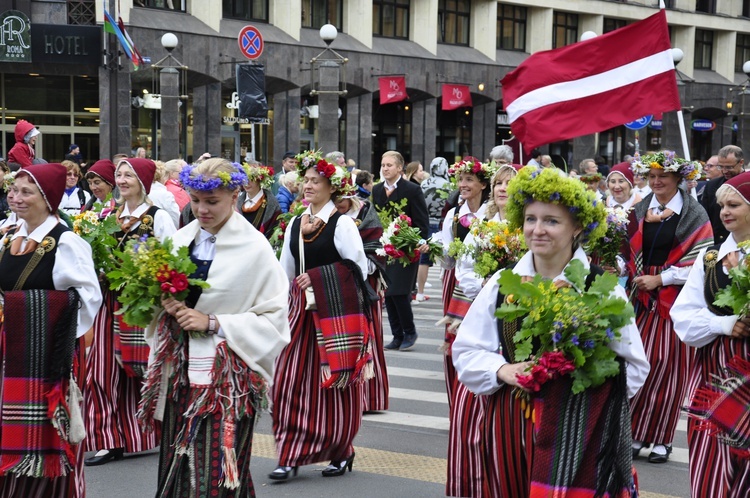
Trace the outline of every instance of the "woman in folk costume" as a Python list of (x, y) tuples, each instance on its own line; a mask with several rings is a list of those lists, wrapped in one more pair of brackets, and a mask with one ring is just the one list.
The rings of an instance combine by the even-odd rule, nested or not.
[(611, 208), (618, 207), (628, 211), (636, 204), (642, 200), (639, 194), (634, 191), (634, 175), (629, 162), (622, 162), (612, 167), (606, 179), (608, 189), (611, 195), (606, 198), (606, 205)]
[[(446, 323), (445, 342), (445, 358), (444, 362), (450, 421), (446, 494), (450, 496), (461, 496), (474, 497), (480, 495), (482, 486), (481, 471), (480, 424), (483, 417), (485, 400), (475, 396), (457, 381), (455, 370), (452, 363), (450, 346), (455, 338), (456, 330), (470, 305), (470, 298), (464, 293), (455, 277), (455, 270), (451, 264), (443, 278), (443, 307), (445, 316), (438, 324)], [(449, 210), (443, 222), (440, 238), (446, 250), (454, 238), (463, 241), (468, 234), (471, 222), (476, 219), (484, 219), (486, 204), (491, 192), (490, 181), (493, 172), (490, 165), (472, 157), (467, 157), (450, 167), (449, 172), (457, 181), (460, 199), (457, 206)]]
[(84, 434), (80, 408), (80, 393), (73, 382), (81, 383), (84, 364), (82, 336), (91, 326), (102, 299), (89, 245), (61, 223), (55, 214), (65, 188), (66, 168), (59, 164), (32, 165), (20, 170), (11, 189), (10, 201), (20, 221), (18, 227), (3, 238), (0, 256), (0, 289), (4, 296), (4, 339), (2, 382), (2, 433), (0, 439), (0, 496), (21, 498), (41, 496), (66, 498), (84, 496), (83, 463), (83, 445), (79, 444)]
[(270, 189), (274, 182), (274, 173), (273, 168), (256, 164), (243, 163), (242, 167), (248, 176), (248, 181), (240, 195), (237, 201), (237, 209), (254, 227), (269, 239), (277, 222), (277, 218), (282, 213), (277, 198), (272, 194)]
[[(145, 451), (157, 446), (160, 432), (145, 433), (139, 426), (135, 416), (140, 397), (142, 381), (147, 365), (149, 350), (141, 329), (127, 325), (117, 313), (119, 306), (116, 292), (104, 291), (104, 305), (95, 319), (93, 340), (87, 359), (87, 374), (85, 394), (86, 410), (86, 451), (98, 450), (95, 455), (86, 459), (86, 465), (95, 466), (122, 459), (124, 454)], [(120, 206), (116, 214), (122, 230), (114, 235), (123, 247), (127, 240), (144, 236), (155, 236), (160, 240), (175, 233), (175, 227), (170, 217), (166, 212), (151, 204), (148, 196), (155, 172), (155, 164), (149, 159), (130, 158), (121, 160), (117, 166), (115, 180), (121, 196), (117, 201)]]
[[(273, 428), (279, 457), (278, 466), (268, 477), (275, 480), (284, 480), (297, 473), (298, 466), (329, 460), (330, 464), (321, 472), (324, 477), (341, 476), (347, 469), (351, 471), (354, 457), (353, 440), (361, 426), (364, 382), (372, 376), (371, 349), (372, 330), (371, 309), (365, 282), (368, 271), (368, 263), (355, 222), (337, 211), (332, 199), (350, 189), (348, 173), (322, 159), (318, 153), (307, 152), (297, 156), (297, 170), (303, 178), (304, 199), (310, 204), (301, 216), (292, 219), (286, 231), (280, 261), (291, 283), (289, 319), (291, 327), (291, 342), (277, 359), (273, 393)], [(336, 343), (347, 347), (334, 348)]]
[[(453, 359), (460, 381), (474, 393), (488, 395), (483, 432), (484, 478), (489, 497), (561, 496), (575, 488), (576, 496), (621, 496), (632, 487), (628, 400), (643, 383), (649, 369), (634, 320), (620, 329), (621, 339), (608, 345), (628, 366), (616, 377), (610, 378), (601, 386), (573, 396), (569, 375), (547, 383), (534, 402), (544, 404), (533, 427), (513, 389), (519, 389), (517, 376), (526, 373), (529, 363), (516, 361), (513, 336), (519, 327), (521, 319), (506, 323), (495, 317), (495, 311), (506, 299), (499, 292), (497, 273), (491, 277), (473, 302), (459, 329), (453, 348)], [(605, 212), (602, 204), (579, 181), (564, 177), (556, 170), (527, 166), (509, 184), (506, 212), (511, 228), (522, 227), (529, 250), (512, 269), (514, 273), (530, 279), (537, 275), (566, 285), (564, 270), (572, 260), (579, 260), (590, 273), (590, 279), (603, 271), (591, 266), (580, 244), (601, 235)], [(609, 448), (613, 465), (605, 470), (600, 467), (600, 448)], [(617, 285), (613, 292), (618, 298), (627, 299), (624, 290)], [(586, 424), (570, 425), (579, 420), (586, 420)], [(580, 408), (574, 413), (570, 413), (572, 407)]]
[(101, 218), (106, 217), (116, 206), (115, 200), (112, 195), (115, 184), (115, 167), (111, 160), (104, 159), (96, 162), (90, 167), (85, 176), (85, 178), (93, 195), (84, 208), (84, 211), (92, 209), (95, 203), (103, 204), (107, 203), (100, 213)]
[(267, 388), (273, 377), (274, 359), (289, 341), (287, 314), (288, 281), (269, 244), (259, 232), (251, 228), (234, 208), (241, 187), (247, 180), (245, 172), (225, 159), (206, 159), (196, 166), (185, 166), (180, 177), (191, 197), (191, 207), (197, 219), (173, 235), (174, 251), (186, 246), (197, 269), (190, 277), (204, 280), (210, 285), (205, 290), (193, 285), (185, 302), (167, 298), (162, 303), (165, 310), (147, 331), (152, 353), (138, 418), (151, 427), (154, 419), (162, 421), (157, 497), (255, 497), (250, 468), (254, 424), (259, 410), (267, 407)]
[(382, 314), (383, 304), (381, 297), (383, 277), (385, 270), (385, 258), (376, 254), (377, 249), (382, 249), (380, 238), (383, 234), (383, 228), (375, 209), (369, 201), (359, 198), (354, 194), (341, 197), (334, 202), (340, 214), (348, 216), (354, 220), (362, 240), (365, 253), (368, 259), (368, 273), (367, 282), (370, 287), (368, 291), (372, 290), (372, 312), (374, 337), (373, 348), (373, 364), (374, 376), (365, 386), (364, 391), (363, 412), (388, 410), (389, 400), (389, 385), (384, 351)]
[[(730, 234), (722, 244), (712, 246), (700, 252), (681, 291), (670, 312), (676, 334), (687, 345), (696, 348), (691, 371), (690, 386), (700, 386), (691, 396), (691, 410), (695, 415), (688, 420), (688, 437), (692, 496), (750, 497), (750, 453), (747, 447), (748, 425), (722, 424), (727, 420), (734, 422), (737, 416), (747, 409), (746, 404), (748, 388), (747, 378), (750, 374), (750, 318), (737, 316), (730, 308), (716, 306), (714, 302), (718, 293), (733, 283), (727, 271), (739, 264), (747, 265), (747, 250), (737, 246), (750, 240), (750, 173), (742, 173), (729, 180), (717, 190), (716, 198), (721, 208), (721, 219)], [(727, 383), (725, 388), (717, 389), (714, 385), (718, 379), (725, 379), (731, 370), (745, 377), (743, 385), (737, 382)], [(732, 446), (742, 446), (729, 435), (744, 437), (744, 449)]]
[(634, 293), (633, 303), (636, 313), (636, 320), (652, 370), (644, 386), (632, 402), (633, 444), (633, 456), (637, 456), (642, 447), (650, 443), (655, 444), (647, 460), (652, 463), (665, 463), (668, 459), (682, 404), (687, 393), (691, 351), (675, 334), (669, 312), (701, 249), (708, 247), (713, 239), (711, 226), (707, 215), (698, 202), (677, 187), (683, 178), (689, 180), (700, 175), (701, 164), (676, 157), (674, 151), (662, 151), (657, 153), (634, 158), (633, 167), (634, 174), (647, 176), (652, 190), (632, 211), (629, 227), (637, 228), (630, 241), (631, 255), (628, 267)]

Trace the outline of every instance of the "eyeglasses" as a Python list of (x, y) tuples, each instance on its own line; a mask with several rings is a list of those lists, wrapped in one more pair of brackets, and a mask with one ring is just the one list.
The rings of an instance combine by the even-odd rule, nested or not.
[(728, 166), (724, 165), (717, 165), (718, 168), (722, 171), (729, 171), (734, 170), (737, 166), (741, 164), (742, 161), (738, 161), (733, 165)]

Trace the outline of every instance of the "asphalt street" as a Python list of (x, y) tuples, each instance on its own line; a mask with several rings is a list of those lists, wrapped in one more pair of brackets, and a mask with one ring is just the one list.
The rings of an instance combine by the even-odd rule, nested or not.
[[(428, 498), (444, 496), (448, 434), (448, 414), (443, 371), (443, 355), (438, 349), (442, 341), (443, 329), (434, 325), (441, 315), (439, 270), (432, 268), (429, 281), (433, 286), (425, 291), (431, 299), (413, 306), (419, 337), (417, 344), (411, 352), (386, 352), (390, 383), (390, 407), (388, 411), (365, 415), (362, 427), (355, 441), (356, 455), (352, 472), (336, 478), (324, 478), (319, 474), (328, 462), (302, 467), (297, 478), (277, 484), (266, 476), (276, 466), (270, 415), (264, 414), (256, 425), (251, 467), (257, 497), (317, 497), (326, 498), (342, 496), (363, 498), (392, 497)], [(127, 455), (124, 460), (86, 469), (87, 497), (123, 498), (154, 496), (156, 489), (158, 451), (137, 455)], [(636, 462), (642, 498), (689, 498), (686, 432), (685, 419), (680, 422), (671, 461), (665, 464), (648, 464), (646, 449)], [(386, 343), (391, 339), (387, 319), (384, 318)]]

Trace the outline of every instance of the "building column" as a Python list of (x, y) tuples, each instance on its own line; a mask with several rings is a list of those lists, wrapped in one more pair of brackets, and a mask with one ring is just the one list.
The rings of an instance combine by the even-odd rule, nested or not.
[(436, 156), (437, 140), (437, 98), (431, 98), (424, 101), (424, 118), (423, 123), (424, 137), (423, 141), (424, 145), (424, 153), (425, 162), (429, 162)]
[[(354, 159), (360, 169), (365, 169), (373, 172), (379, 169), (379, 158), (373, 159), (372, 154), (373, 147), (372, 144), (372, 107), (373, 101), (371, 93), (367, 93), (356, 98), (359, 109), (359, 127), (358, 142), (356, 148), (357, 157)], [(348, 149), (350, 155), (352, 149)], [(374, 168), (377, 163), (378, 169)]]
[(318, 148), (321, 149), (324, 155), (334, 151), (340, 150), (339, 145), (339, 133), (338, 102), (339, 96), (337, 92), (339, 85), (339, 73), (340, 69), (339, 65), (334, 62), (324, 62), (318, 67), (320, 82), (320, 91), (329, 93), (322, 93), (318, 95), (319, 116), (318, 123)]
[(276, 168), (280, 167), (281, 160), (287, 151), (292, 151), (296, 153), (300, 151), (300, 90), (299, 88), (274, 94), (273, 99), (274, 104), (273, 149), (273, 155), (270, 159)]
[(130, 73), (126, 72), (112, 72), (105, 68), (100, 68), (98, 73), (99, 81), (99, 93), (100, 123), (110, 123), (100, 141), (99, 158), (111, 158), (114, 154), (123, 153), (130, 155), (132, 143), (131, 120), (131, 96)]
[(497, 107), (496, 102), (492, 101), (482, 106), (484, 114), (484, 127), (482, 130), (484, 137), (484, 149), (481, 157), (488, 159), (489, 157), (489, 153), (496, 144), (497, 112)]
[(353, 159), (359, 168), (359, 148), (358, 143), (360, 136), (360, 127), (361, 129), (360, 114), (359, 97), (354, 97), (346, 100), (346, 119), (345, 142), (341, 151), (345, 154), (346, 159)]
[(425, 121), (425, 100), (412, 103), (412, 109), (411, 113), (412, 119), (411, 125), (412, 135), (412, 143), (411, 152), (412, 160), (421, 161), (424, 167), (426, 168), (432, 158), (425, 157)]
[(207, 151), (214, 156), (219, 156), (221, 147), (221, 125), (222, 121), (221, 108), (221, 83), (216, 82), (194, 88), (193, 93), (193, 157), (197, 158)]
[(177, 69), (171, 67), (167, 67), (160, 70), (159, 76), (160, 80), (161, 101), (160, 120), (161, 138), (160, 140), (158, 158), (165, 162), (179, 157), (179, 141), (180, 137), (179, 126), (179, 81), (180, 75)]
[(472, 127), (470, 155), (482, 160), (485, 153), (484, 150), (484, 138), (483, 131), (486, 125), (484, 112), (482, 112), (482, 105), (472, 107), (471, 117), (472, 119)]
[[(573, 138), (573, 163), (569, 164), (569, 168), (573, 168), (578, 169), (580, 162), (584, 159), (590, 158), (594, 159), (597, 154), (595, 147), (595, 135), (593, 134)], [(524, 150), (524, 154), (526, 155), (532, 152)]]

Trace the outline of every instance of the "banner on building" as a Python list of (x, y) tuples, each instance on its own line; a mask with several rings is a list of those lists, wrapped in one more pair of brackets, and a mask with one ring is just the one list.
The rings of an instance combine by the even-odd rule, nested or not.
[(0, 14), (0, 62), (32, 62), (32, 57), (30, 23), (28, 16), (23, 12), (15, 10), (9, 10)]
[(407, 99), (405, 76), (385, 76), (379, 78), (380, 101), (380, 105), (399, 102)]
[(268, 116), (268, 108), (265, 90), (265, 72), (264, 65), (247, 63), (245, 64), (237, 64), (236, 69), (236, 82), (239, 101), (238, 116), (242, 119), (246, 119), (251, 123), (264, 122)]
[(472, 107), (472, 101), (469, 87), (467, 85), (443, 84), (442, 87), (442, 110), (452, 110), (464, 107)]

